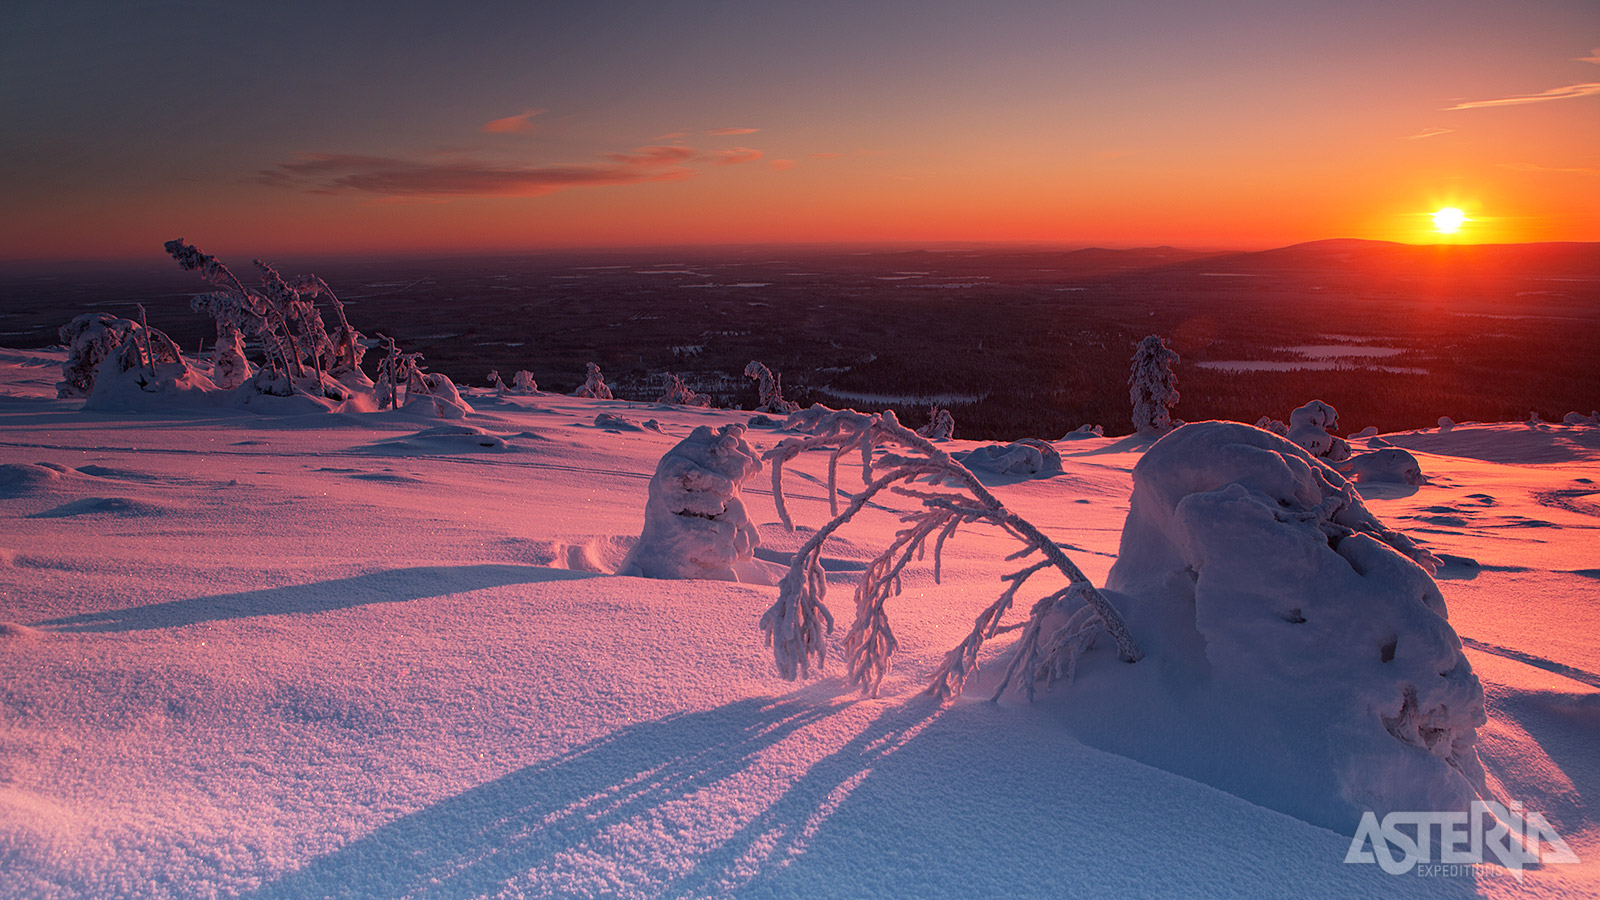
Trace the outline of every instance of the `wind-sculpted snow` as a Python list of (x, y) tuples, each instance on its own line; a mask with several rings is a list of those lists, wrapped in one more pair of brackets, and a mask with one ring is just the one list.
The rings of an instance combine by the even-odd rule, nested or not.
[(1092, 735), (1130, 754), (1311, 822), (1350, 833), (1364, 810), (1462, 810), (1488, 792), (1474, 743), (1486, 717), (1482, 688), (1465, 657), (1430, 572), (1438, 561), (1377, 521), (1341, 476), (1289, 441), (1248, 426), (1212, 421), (1179, 428), (1152, 447), (1136, 465), (1130, 512), (1106, 587), (1123, 597), (1131, 630), (1146, 644), (1149, 657), (1137, 667), (1116, 665), (1109, 653), (1071, 689), (1081, 705), (1115, 704), (1128, 715), (1126, 736)]

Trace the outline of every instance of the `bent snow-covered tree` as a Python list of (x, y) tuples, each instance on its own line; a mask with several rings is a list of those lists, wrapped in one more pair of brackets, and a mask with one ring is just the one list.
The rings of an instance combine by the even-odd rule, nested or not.
[[(791, 680), (825, 664), (834, 618), (825, 603), (826, 581), (820, 558), (825, 541), (885, 491), (907, 498), (914, 506), (900, 515), (905, 525), (862, 574), (855, 591), (856, 616), (844, 640), (847, 678), (864, 693), (876, 696), (897, 645), (886, 611), (886, 602), (900, 591), (902, 570), (932, 544), (935, 581), (939, 578), (943, 544), (963, 525), (985, 523), (1003, 529), (1022, 545), (1008, 560), (1039, 558), (1006, 575), (1000, 596), (977, 616), (972, 631), (943, 661), (927, 691), (943, 700), (957, 695), (975, 670), (982, 644), (1001, 630), (1001, 621), (1030, 577), (1052, 569), (1067, 577), (1068, 585), (1037, 600), (1023, 626), (1023, 636), (995, 696), (1016, 685), (1031, 695), (1033, 681), (1042, 672), (1071, 671), (1071, 660), (1102, 637), (1110, 637), (1124, 661), (1137, 661), (1142, 653), (1120, 614), (1054, 541), (1009, 509), (967, 469), (927, 439), (901, 425), (891, 410), (875, 415), (815, 406), (790, 420), (790, 430), (803, 430), (805, 435), (785, 440), (764, 455), (773, 465), (774, 496), (781, 521), (793, 529), (782, 486), (783, 465), (807, 450), (828, 449), (828, 497), (833, 517), (797, 550), (780, 584), (779, 598), (759, 621), (781, 676)], [(837, 460), (849, 453), (861, 454), (864, 486), (841, 511), (837, 483)], [(1082, 603), (1094, 612), (1046, 632), (1046, 623), (1059, 619), (1058, 609)], [(891, 448), (874, 462), (873, 451)], [(930, 486), (912, 488), (920, 480)]]
[(763, 364), (758, 361), (751, 361), (743, 372), (745, 376), (757, 380), (759, 401), (755, 411), (786, 415), (796, 412), (800, 409), (799, 404), (785, 399), (782, 394), (781, 376), (773, 373)]
[(1179, 402), (1180, 396), (1176, 388), (1177, 379), (1172, 367), (1180, 361), (1179, 355), (1168, 347), (1166, 340), (1157, 335), (1149, 335), (1136, 344), (1129, 381), (1133, 425), (1138, 432), (1159, 432), (1169, 430), (1173, 424), (1168, 410)]

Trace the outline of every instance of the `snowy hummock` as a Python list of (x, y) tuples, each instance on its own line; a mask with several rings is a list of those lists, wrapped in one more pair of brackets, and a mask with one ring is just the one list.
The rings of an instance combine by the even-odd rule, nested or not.
[[(1442, 563), (1436, 578), (1466, 659), (1483, 687), (1488, 721), (1477, 728), (1477, 751), (1491, 792), (1542, 810), (1585, 862), (1527, 872), (1525, 889), (1503, 872), (1475, 877), (1390, 877), (1374, 866), (1343, 863), (1351, 839), (1244, 797), (1263, 786), (1220, 784), (1207, 770), (1270, 747), (1249, 710), (1216, 709), (1215, 742), (1196, 740), (1195, 707), (1174, 701), (1170, 719), (1112, 702), (1105, 669), (1139, 674), (1145, 697), (1221, 696), (1151, 629), (1148, 659), (1099, 667), (1091, 654), (1072, 686), (1058, 684), (1034, 703), (987, 703), (985, 690), (940, 707), (918, 695), (1014, 564), (999, 559), (1016, 541), (978, 526), (943, 548), (942, 584), (914, 564), (904, 574), (904, 593), (892, 601), (900, 645), (878, 700), (859, 700), (834, 671), (808, 684), (781, 681), (755, 622), (778, 590), (720, 581), (613, 575), (642, 532), (650, 479), (665, 454), (704, 424), (714, 433), (750, 413), (464, 390), (473, 412), (443, 426), (433, 415), (270, 397), (167, 412), (84, 411), (82, 399), (56, 399), (64, 351), (0, 351), (0, 897), (1467, 897), (1594, 896), (1600, 877), (1600, 431), (1592, 426), (1464, 425), (1383, 437), (1421, 462), (1429, 483), (1357, 483), (1374, 519), (1421, 542)], [(1097, 585), (1107, 583), (1148, 441), (1084, 436), (1057, 443), (1064, 473), (1046, 478), (994, 478), (992, 491), (1070, 551)], [(778, 527), (771, 494), (754, 478), (740, 492), (759, 537), (755, 561), (783, 562), (828, 514), (825, 453), (788, 464), (787, 490), (799, 533)], [(847, 536), (828, 541), (822, 567), (835, 592), (845, 593), (900, 523), (892, 512), (864, 509)], [(1266, 665), (1247, 630), (1227, 639), (1235, 674)], [(595, 426), (599, 414), (657, 417), (662, 431), (616, 431)], [(985, 674), (999, 673), (1014, 633), (996, 635), (985, 647)], [(793, 432), (746, 432), (759, 455)], [(1252, 629), (1321, 627), (1258, 618)], [(1367, 641), (1365, 631), (1330, 636), (1337, 646)], [(1109, 677), (1125, 697), (1133, 674)]]

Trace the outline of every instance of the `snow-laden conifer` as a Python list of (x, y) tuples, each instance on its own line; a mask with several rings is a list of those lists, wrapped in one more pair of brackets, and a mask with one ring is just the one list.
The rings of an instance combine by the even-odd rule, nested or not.
[(1179, 402), (1180, 396), (1176, 388), (1177, 380), (1173, 368), (1180, 360), (1179, 355), (1169, 348), (1164, 338), (1157, 335), (1149, 335), (1136, 343), (1129, 382), (1133, 424), (1137, 432), (1162, 432), (1171, 429), (1173, 423), (1168, 410)]
[(599, 366), (593, 362), (587, 362), (586, 367), (586, 374), (585, 383), (573, 392), (572, 396), (608, 400), (613, 399), (611, 390), (605, 383)]

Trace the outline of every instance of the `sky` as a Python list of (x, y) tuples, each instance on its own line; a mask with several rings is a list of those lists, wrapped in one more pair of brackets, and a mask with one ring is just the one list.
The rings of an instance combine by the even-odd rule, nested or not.
[[(1351, 2), (1128, 0), (1121, 2), (730, 2), (224, 3), (22, 3), (8, 4), (0, 42), (0, 259), (146, 258), (180, 235), (210, 253), (302, 255), (773, 243), (1158, 245), (1250, 249), (1328, 238), (1471, 242), (1600, 241), (1600, 4), (1591, 0)], [(1429, 214), (1448, 205), (1467, 216), (1458, 233), (1439, 234)]]

